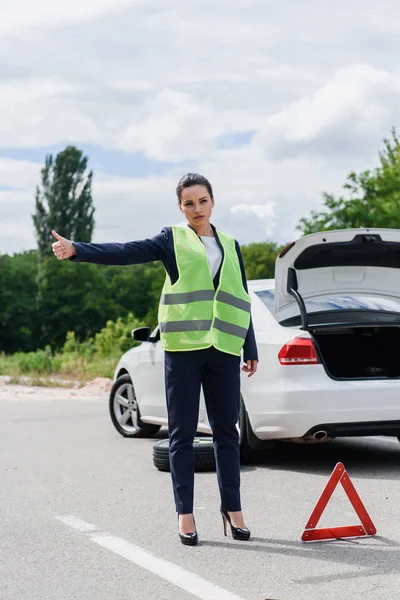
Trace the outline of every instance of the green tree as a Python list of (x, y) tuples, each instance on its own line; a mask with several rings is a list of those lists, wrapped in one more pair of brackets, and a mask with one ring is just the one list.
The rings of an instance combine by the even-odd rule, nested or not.
[(133, 311), (135, 317), (142, 320), (146, 319), (151, 327), (154, 322), (154, 316), (147, 317), (150, 309), (152, 315), (154, 315), (154, 307), (157, 311), (158, 306), (158, 302), (165, 276), (165, 271), (161, 262), (155, 262), (135, 265), (101, 267), (105, 272), (105, 276), (108, 282), (108, 293), (121, 308), (121, 315)]
[(94, 226), (94, 209), (92, 201), (92, 171), (85, 175), (88, 160), (78, 148), (69, 145), (65, 150), (59, 153), (54, 160), (52, 155), (47, 155), (44, 167), (41, 172), (41, 185), (36, 188), (36, 211), (32, 216), (35, 228), (40, 260), (51, 253), (51, 246), (54, 239), (51, 233), (53, 228), (67, 238), (87, 242), (91, 242)]
[(41, 331), (39, 347), (51, 346), (53, 350), (61, 347), (68, 331), (74, 330), (79, 340), (83, 340), (95, 334), (106, 324), (107, 320), (114, 320), (128, 311), (122, 311), (110, 293), (104, 270), (98, 266), (84, 263), (78, 264), (73, 264), (68, 261), (56, 261), (53, 256), (44, 259), (39, 279), (38, 307)]
[(252, 243), (241, 247), (241, 251), (245, 268), (247, 280), (273, 278), (275, 271), (275, 262), (280, 249), (280, 246), (272, 242), (267, 242), (263, 243)]
[(26, 352), (36, 350), (39, 330), (35, 298), (37, 291), (37, 250), (32, 250), (11, 256), (7, 255), (0, 255), (0, 351), (10, 354), (20, 350)]
[(145, 275), (150, 283), (149, 292), (150, 300), (144, 320), (148, 326), (152, 327), (152, 328), (156, 326), (158, 322), (158, 310), (160, 298), (166, 275), (163, 265), (159, 262), (147, 266), (145, 273)]
[(367, 170), (358, 174), (351, 172), (344, 187), (349, 196), (336, 198), (328, 193), (323, 194), (325, 210), (319, 211), (312, 211), (310, 217), (301, 219), (298, 228), (303, 234), (307, 234), (325, 230), (367, 227), (400, 228), (400, 143), (394, 128), (390, 139), (384, 139), (384, 149), (379, 154), (379, 166), (373, 170)]

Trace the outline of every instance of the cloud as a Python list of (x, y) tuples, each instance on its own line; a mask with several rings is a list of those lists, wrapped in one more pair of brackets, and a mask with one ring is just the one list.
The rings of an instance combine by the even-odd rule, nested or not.
[(0, 124), (0, 146), (28, 148), (65, 142), (71, 142), (83, 140), (90, 142), (97, 141), (97, 128), (92, 117), (86, 116), (79, 105), (79, 99), (85, 87), (79, 83), (69, 82), (57, 79), (39, 79), (34, 78), (0, 84), (0, 109), (2, 116)]
[(2, 186), (8, 187), (16, 191), (27, 191), (33, 189), (38, 182), (38, 176), (42, 167), (42, 165), (29, 161), (19, 160), (15, 160), (4, 158), (0, 158), (0, 181)]
[(243, 226), (243, 219), (246, 219), (250, 217), (250, 221), (254, 221), (254, 217), (256, 217), (257, 221), (261, 221), (265, 236), (269, 239), (275, 231), (275, 216), (276, 202), (269, 202), (263, 205), (255, 204), (239, 204), (232, 207), (231, 212), (239, 217)]
[(222, 125), (211, 103), (204, 101), (198, 102), (189, 95), (166, 89), (160, 92), (149, 104), (146, 110), (148, 116), (143, 122), (129, 126), (119, 140), (114, 142), (124, 149), (130, 151), (142, 151), (144, 155), (155, 160), (171, 162), (192, 159), (197, 159), (212, 151), (217, 142), (217, 138), (223, 131)]
[(347, 141), (351, 151), (355, 137), (361, 146), (364, 143), (382, 136), (382, 132), (388, 133), (388, 129), (393, 121), (398, 121), (400, 117), (400, 109), (398, 105), (400, 86), (400, 75), (375, 68), (370, 65), (360, 64), (340, 69), (325, 83), (310, 96), (304, 97), (278, 112), (268, 117), (265, 124), (253, 139), (254, 144), (258, 146), (260, 150), (265, 149), (270, 155), (277, 154), (280, 158), (284, 154), (291, 155), (312, 152), (320, 155), (321, 146), (331, 145), (333, 152), (337, 151), (337, 140)]
[(3, 0), (0, 3), (1, 14), (0, 29), (0, 35), (9, 34), (19, 36), (27, 29), (34, 27), (40, 27), (40, 28), (78, 21), (85, 21), (120, 9), (127, 6), (138, 4), (139, 0), (114, 0), (111, 2), (108, 0), (71, 0), (62, 3), (56, 2), (49, 2), (49, 0), (37, 0), (33, 3), (27, 0), (14, 0), (10, 2)]
[(269, 124), (271, 128), (275, 127), (286, 132), (287, 140), (295, 142), (309, 140), (319, 135), (330, 128), (340, 126), (343, 120), (354, 119), (359, 119), (367, 124), (373, 118), (379, 116), (383, 112), (381, 107), (374, 102), (376, 89), (382, 90), (382, 86), (386, 89), (394, 87), (389, 73), (375, 69), (369, 65), (354, 65), (350, 67), (339, 70), (330, 81), (317, 90), (313, 96), (302, 99), (294, 104), (289, 108), (271, 117)]
[[(216, 193), (215, 225), (232, 233), (242, 244), (271, 238), (283, 243), (297, 235), (295, 227), (300, 218), (321, 205), (322, 191), (338, 193), (349, 171), (374, 167), (383, 139), (400, 120), (398, 52), (400, 44), (400, 4), (390, 0), (382, 7), (371, 0), (350, 3), (340, 0), (330, 6), (315, 0), (281, 2), (210, 0), (128, 0), (57, 3), (0, 0), (2, 19), (0, 25), (0, 146), (3, 156), (35, 156), (39, 150), (74, 144), (88, 152), (91, 166), (95, 163), (94, 198), (96, 209), (96, 241), (125, 240), (150, 236), (180, 218), (174, 192), (177, 179), (188, 170), (202, 172), (210, 179)], [(0, 159), (0, 198), (1, 246), (11, 251), (34, 246), (31, 219), (35, 186), (39, 181), (41, 165), (36, 162)], [(113, 156), (114, 163), (124, 156), (124, 168), (118, 169), (106, 157)]]

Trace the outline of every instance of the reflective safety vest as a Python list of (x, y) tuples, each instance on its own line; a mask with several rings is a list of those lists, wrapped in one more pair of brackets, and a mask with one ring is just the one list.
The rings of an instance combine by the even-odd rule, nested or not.
[(175, 253), (179, 277), (173, 285), (167, 273), (160, 300), (158, 318), (160, 326), (161, 344), (165, 351), (189, 351), (203, 349), (213, 346), (219, 350), (234, 355), (240, 356), (250, 323), (250, 313), (251, 299), (243, 285), (240, 266), (233, 236), (216, 231), (224, 251), (218, 289), (215, 290), (205, 247), (195, 232), (190, 227), (172, 226)]

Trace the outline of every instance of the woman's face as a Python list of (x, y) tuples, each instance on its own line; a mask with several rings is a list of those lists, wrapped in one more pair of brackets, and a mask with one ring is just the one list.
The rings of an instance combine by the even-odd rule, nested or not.
[(199, 185), (194, 185), (194, 186), (183, 188), (181, 195), (181, 201), (178, 205), (181, 211), (191, 225), (195, 227), (203, 223), (203, 224), (209, 222), (214, 205), (214, 201), (210, 196), (205, 186)]

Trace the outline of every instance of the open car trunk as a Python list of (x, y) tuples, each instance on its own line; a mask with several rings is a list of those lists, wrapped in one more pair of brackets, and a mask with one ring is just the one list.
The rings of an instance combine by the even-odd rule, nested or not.
[(311, 329), (310, 332), (315, 342), (321, 358), (327, 372), (333, 379), (365, 379), (380, 378), (387, 379), (400, 377), (400, 357), (398, 352), (400, 337), (400, 326), (366, 326), (346, 327), (342, 326), (336, 329), (331, 328)]
[[(275, 302), (274, 313), (278, 322), (284, 322), (296, 315), (300, 315), (303, 329), (308, 330), (309, 315), (313, 312), (326, 309), (317, 306), (321, 300), (330, 301), (334, 296), (379, 299), (374, 307), (369, 302), (367, 308), (395, 312), (399, 310), (400, 296), (400, 230), (366, 229), (353, 230), (331, 231), (304, 236), (281, 251), (276, 261), (275, 282)], [(353, 307), (350, 303), (347, 308), (357, 308), (357, 304)], [(335, 304), (333, 300), (331, 308), (335, 311)]]
[(351, 230), (327, 231), (305, 236), (285, 247), (276, 260), (274, 316), (281, 325), (291, 327), (300, 325), (301, 329), (310, 333), (314, 340), (327, 373), (334, 379), (387, 379), (400, 378), (400, 357), (398, 352), (400, 337), (400, 230), (367, 228)]

